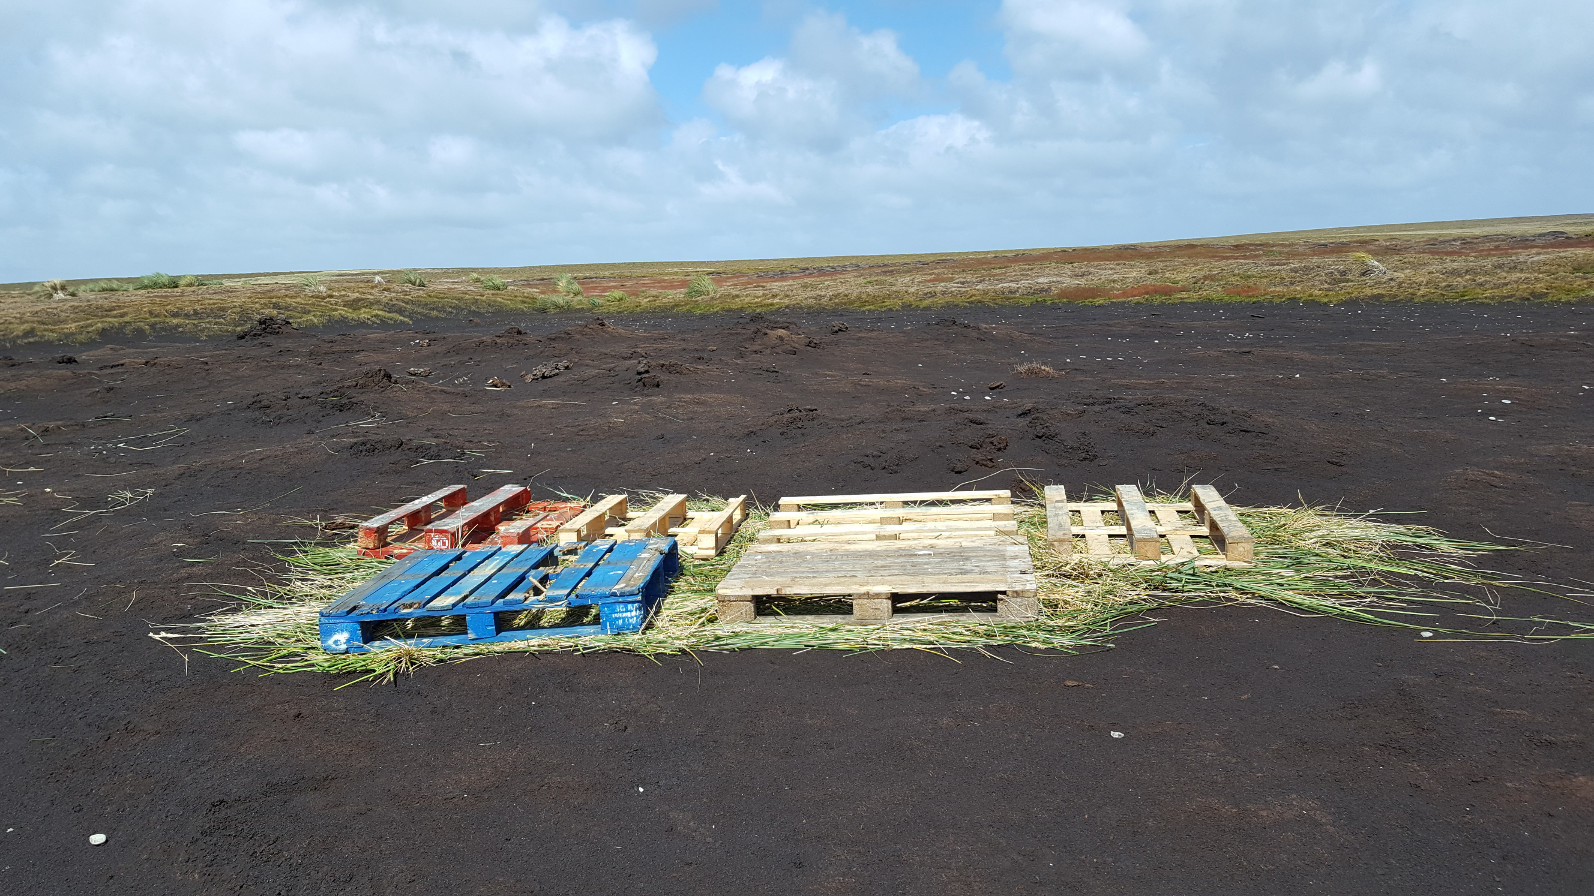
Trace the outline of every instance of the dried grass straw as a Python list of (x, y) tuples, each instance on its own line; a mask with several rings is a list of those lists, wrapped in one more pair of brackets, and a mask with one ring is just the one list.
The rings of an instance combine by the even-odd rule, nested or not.
[[(714, 589), (767, 522), (768, 511), (754, 511), (724, 555), (704, 561), (683, 558), (682, 571), (653, 620), (642, 632), (577, 638), (551, 637), (485, 645), (415, 648), (396, 640), (388, 649), (359, 654), (327, 654), (319, 648), (317, 611), (382, 569), (388, 561), (359, 559), (347, 546), (308, 541), (284, 556), (288, 575), (279, 583), (219, 593), (236, 603), (190, 627), (202, 653), (231, 659), (265, 674), (306, 671), (352, 674), (352, 681), (386, 681), (421, 667), (502, 653), (622, 651), (649, 656), (756, 648), (871, 650), (909, 648), (940, 652), (963, 647), (986, 653), (998, 645), (1066, 652), (1105, 647), (1119, 634), (1155, 623), (1148, 614), (1175, 606), (1253, 605), (1368, 624), (1426, 630), (1436, 636), (1534, 641), (1594, 637), (1594, 624), (1498, 616), (1498, 591), (1513, 588), (1550, 592), (1538, 583), (1514, 579), (1476, 567), (1473, 559), (1506, 546), (1447, 538), (1434, 529), (1316, 507), (1235, 508), (1256, 537), (1256, 562), (1252, 567), (1114, 566), (1054, 551), (1047, 542), (1044, 509), (1021, 503), (1015, 513), (1035, 560), (1043, 615), (1035, 621), (1013, 622), (977, 616), (914, 620), (910, 614), (885, 625), (813, 624), (796, 616), (745, 625), (718, 625)], [(724, 507), (722, 499), (700, 499), (693, 509)]]

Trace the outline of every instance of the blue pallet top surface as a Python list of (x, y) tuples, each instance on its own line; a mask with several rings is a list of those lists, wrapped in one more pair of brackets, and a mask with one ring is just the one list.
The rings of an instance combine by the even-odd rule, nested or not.
[(524, 609), (561, 605), (578, 605), (659, 598), (679, 564), (674, 538), (651, 538), (627, 542), (601, 541), (587, 544), (555, 574), (556, 546), (516, 546), (474, 551), (452, 550), (414, 552), (320, 611), (322, 617), (360, 621)]

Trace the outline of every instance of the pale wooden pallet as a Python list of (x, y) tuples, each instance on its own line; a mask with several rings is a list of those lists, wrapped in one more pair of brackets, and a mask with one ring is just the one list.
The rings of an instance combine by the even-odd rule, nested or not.
[(769, 526), (758, 536), (761, 544), (815, 541), (845, 541), (941, 540), (1016, 534), (1018, 530), (1008, 489), (976, 492), (939, 492), (789, 497), (780, 499), (778, 511), (770, 515)]
[(692, 511), (687, 509), (687, 496), (683, 494), (667, 494), (645, 510), (632, 512), (626, 494), (607, 495), (558, 530), (558, 541), (562, 544), (593, 541), (605, 538), (623, 541), (668, 535), (677, 537), (682, 554), (698, 559), (711, 559), (723, 551), (747, 516), (746, 495), (735, 499), (722, 511)]
[[(716, 589), (720, 622), (799, 621), (821, 624), (893, 622), (896, 596), (995, 594), (998, 612), (973, 615), (1011, 620), (1036, 618), (1039, 614), (1036, 579), (1029, 551), (1014, 522), (1010, 491), (933, 492), (782, 498), (767, 528)], [(760, 616), (759, 599), (840, 596), (851, 599), (851, 615)], [(971, 615), (955, 614), (907, 614), (897, 618), (907, 623)]]
[(687, 511), (687, 521), (680, 527), (669, 532), (677, 537), (682, 554), (691, 556), (696, 559), (712, 559), (724, 551), (747, 516), (747, 496), (743, 495), (731, 500), (722, 511)]
[(1060, 553), (1081, 555), (1113, 564), (1180, 564), (1194, 561), (1197, 566), (1249, 566), (1254, 558), (1254, 537), (1211, 485), (1192, 486), (1191, 501), (1147, 503), (1136, 485), (1117, 485), (1113, 502), (1069, 502), (1063, 486), (1046, 486), (1045, 493), (1049, 543)]

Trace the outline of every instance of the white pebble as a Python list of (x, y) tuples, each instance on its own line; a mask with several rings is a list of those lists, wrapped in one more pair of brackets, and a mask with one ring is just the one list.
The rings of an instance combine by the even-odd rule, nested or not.
[(1434, 636), (1434, 633), (1431, 631), (1423, 631), (1420, 633), (1422, 638), (1430, 638)]
[(1117, 731), (1111, 731), (1109, 735), (1113, 738), (1118, 739), (1125, 737), (1124, 733)]
[(88, 840), (91, 845), (101, 845), (107, 842), (107, 836), (102, 833), (94, 833), (89, 836)]

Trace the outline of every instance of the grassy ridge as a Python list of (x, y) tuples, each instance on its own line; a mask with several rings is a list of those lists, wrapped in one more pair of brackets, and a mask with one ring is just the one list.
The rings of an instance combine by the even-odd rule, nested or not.
[(886, 256), (504, 268), (491, 270), (347, 271), (208, 277), (155, 275), (90, 283), (57, 280), (0, 287), (0, 343), (79, 342), (116, 336), (170, 333), (212, 337), (238, 332), (262, 316), (285, 316), (300, 326), (401, 323), (467, 313), (588, 311), (600, 307), (607, 313), (652, 312), (770, 311), (791, 308), (897, 309), (974, 303), (1234, 301), (1583, 301), (1594, 298), (1594, 216), (1555, 217), (1354, 228), (1104, 247)]

